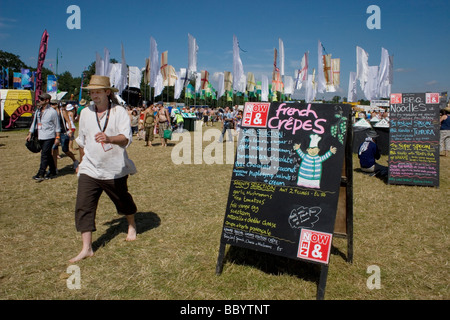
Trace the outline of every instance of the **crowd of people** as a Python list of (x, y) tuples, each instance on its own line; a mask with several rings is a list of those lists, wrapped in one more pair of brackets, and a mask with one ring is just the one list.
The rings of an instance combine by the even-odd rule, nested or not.
[[(233, 107), (217, 108), (206, 106), (195, 107), (191, 106), (173, 107), (170, 113), (168, 108), (164, 106), (163, 101), (156, 102), (158, 103), (148, 105), (144, 102), (141, 106), (135, 107), (124, 105), (130, 117), (130, 123), (133, 135), (139, 140), (145, 141), (145, 146), (154, 146), (153, 142), (156, 135), (160, 137), (162, 146), (167, 146), (167, 140), (163, 136), (164, 130), (169, 130), (173, 132), (183, 132), (184, 126), (184, 119), (183, 114), (189, 114), (196, 120), (201, 121), (203, 127), (221, 126), (222, 130), (222, 138), (227, 129), (235, 129), (235, 133), (240, 130), (243, 112), (237, 105)], [(228, 142), (233, 140), (230, 135)]]

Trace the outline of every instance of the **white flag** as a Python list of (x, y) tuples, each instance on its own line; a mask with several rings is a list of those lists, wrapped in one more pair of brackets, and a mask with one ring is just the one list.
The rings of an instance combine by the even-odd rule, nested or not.
[(317, 81), (317, 92), (322, 93), (324, 92), (326, 88), (326, 84), (324, 72), (323, 58), (322, 49), (322, 45), (319, 39), (318, 44), (318, 62)]
[(219, 72), (214, 74), (215, 78), (217, 76), (218, 87), (217, 92), (217, 99), (218, 99), (223, 96), (223, 95), (225, 91), (224, 78), (224, 74), (223, 72)]
[(244, 87), (242, 87), (242, 77), (245, 76), (244, 73), (242, 62), (240, 58), (239, 51), (239, 46), (237, 37), (233, 34), (233, 80), (234, 78), (233, 86), (233, 90), (240, 92), (244, 92), (245, 90), (245, 81), (244, 83)]
[(96, 75), (104, 76), (103, 70), (104, 72), (104, 62), (102, 58), (99, 53), (96, 52), (95, 72)]
[(201, 72), (197, 72), (195, 75), (195, 92), (199, 92), (201, 88)]
[(197, 57), (198, 49), (199, 49), (195, 39), (192, 35), (188, 34), (188, 71), (187, 69), (189, 79), (192, 79), (195, 74), (197, 71)]
[(356, 77), (356, 72), (350, 72), (349, 78), (348, 91), (347, 101), (350, 102), (356, 102), (357, 100), (357, 96)]
[(282, 39), (279, 38), (279, 45), (280, 63), (280, 75), (283, 76), (284, 76), (284, 64), (285, 60), (284, 49), (284, 45)]
[(177, 72), (177, 79), (175, 83), (174, 92), (174, 99), (179, 99), (179, 98), (184, 87), (184, 80), (186, 77), (186, 70), (185, 68), (181, 68), (179, 72)]
[(392, 61), (391, 57), (386, 49), (382, 48), (380, 67), (379, 65), (378, 86), (379, 96), (385, 98), (390, 97), (390, 90), (392, 82)]
[(361, 48), (358, 45), (356, 48), (356, 56), (357, 60), (356, 67), (356, 80), (360, 81), (360, 85), (362, 90), (364, 90), (365, 85), (368, 80), (369, 75), (369, 71), (368, 58), (369, 56), (366, 51)]
[(379, 99), (378, 82), (378, 71), (379, 67), (377, 66), (370, 66), (369, 69), (368, 76), (368, 80), (365, 86), (363, 91), (367, 100)]
[(120, 67), (120, 73), (119, 80), (117, 84), (118, 94), (120, 95), (125, 88), (127, 87), (128, 83), (128, 68), (126, 63), (124, 49), (123, 44), (121, 44), (122, 54), (122, 59)]
[(157, 77), (160, 72), (159, 54), (157, 48), (157, 44), (154, 38), (152, 36), (150, 39), (150, 86), (152, 87), (156, 87)]
[(110, 65), (110, 53), (109, 51), (105, 46), (104, 51), (105, 58), (104, 63), (104, 75), (109, 77), (110, 75), (111, 68)]
[(316, 88), (314, 81), (315, 81), (315, 76), (314, 74), (312, 75), (308, 75), (305, 88), (305, 101), (306, 103), (310, 103), (314, 101), (316, 94), (317, 91)]
[(141, 81), (142, 77), (142, 73), (140, 69), (138, 67), (134, 66), (130, 66), (128, 71), (129, 83), (129, 87), (140, 88)]
[(268, 80), (267, 76), (263, 75), (262, 77), (261, 86), (261, 101), (265, 101), (264, 102), (268, 101), (269, 90), (268, 89)]
[(308, 72), (308, 58), (309, 52), (305, 52), (302, 58), (301, 64), (301, 68), (296, 74), (296, 83), (295, 88), (298, 90), (300, 90), (302, 86), (302, 82), (307, 80)]
[(284, 81), (284, 92), (286, 95), (290, 95), (293, 94), (294, 90), (294, 85), (293, 78), (290, 76), (285, 76)]
[(161, 72), (159, 71), (156, 77), (156, 79), (154, 89), (154, 97), (160, 96), (163, 91), (164, 87), (163, 82), (163, 78)]

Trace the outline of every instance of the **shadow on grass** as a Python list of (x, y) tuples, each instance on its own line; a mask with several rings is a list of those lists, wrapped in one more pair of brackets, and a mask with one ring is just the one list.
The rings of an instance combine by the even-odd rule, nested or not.
[[(94, 252), (105, 245), (114, 238), (121, 233), (127, 233), (128, 229), (128, 224), (125, 216), (120, 218), (114, 219), (104, 224), (109, 226), (109, 227), (104, 234), (94, 241), (92, 245)], [(137, 212), (135, 215), (135, 219), (137, 231), (138, 235), (155, 228), (159, 227), (161, 221), (157, 214), (153, 212)]]
[[(245, 248), (234, 246), (229, 246), (229, 249), (225, 255), (223, 263), (228, 262), (241, 265), (252, 266), (268, 274), (275, 275), (285, 274), (294, 276), (305, 281), (313, 282), (318, 285), (320, 279), (321, 265), (316, 263), (312, 263), (302, 260), (298, 260), (262, 252), (259, 252)], [(332, 244), (331, 254), (339, 256), (345, 260), (347, 260), (346, 255)]]

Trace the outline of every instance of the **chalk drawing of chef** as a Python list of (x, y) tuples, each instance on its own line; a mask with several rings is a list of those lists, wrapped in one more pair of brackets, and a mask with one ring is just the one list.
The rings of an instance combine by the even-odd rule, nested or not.
[(316, 134), (310, 134), (310, 143), (305, 154), (300, 148), (301, 144), (295, 144), (293, 148), (302, 160), (301, 165), (299, 169), (297, 183), (298, 186), (302, 186), (310, 188), (320, 188), (320, 183), (322, 172), (322, 163), (336, 153), (337, 149), (331, 145), (329, 152), (328, 150), (324, 155), (320, 156), (318, 155), (320, 150), (318, 146), (319, 141), (323, 138)]

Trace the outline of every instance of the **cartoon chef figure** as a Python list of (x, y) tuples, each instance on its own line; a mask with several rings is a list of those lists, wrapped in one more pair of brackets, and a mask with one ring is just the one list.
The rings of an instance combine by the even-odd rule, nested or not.
[(298, 186), (302, 186), (310, 188), (320, 188), (320, 183), (322, 172), (322, 163), (336, 153), (337, 149), (331, 145), (329, 152), (328, 150), (324, 155), (320, 156), (318, 155), (320, 150), (318, 146), (319, 141), (323, 138), (316, 134), (310, 134), (310, 142), (309, 146), (306, 151), (306, 155), (300, 148), (300, 144), (295, 144), (293, 148), (302, 160), (301, 165), (299, 169), (297, 183)]

